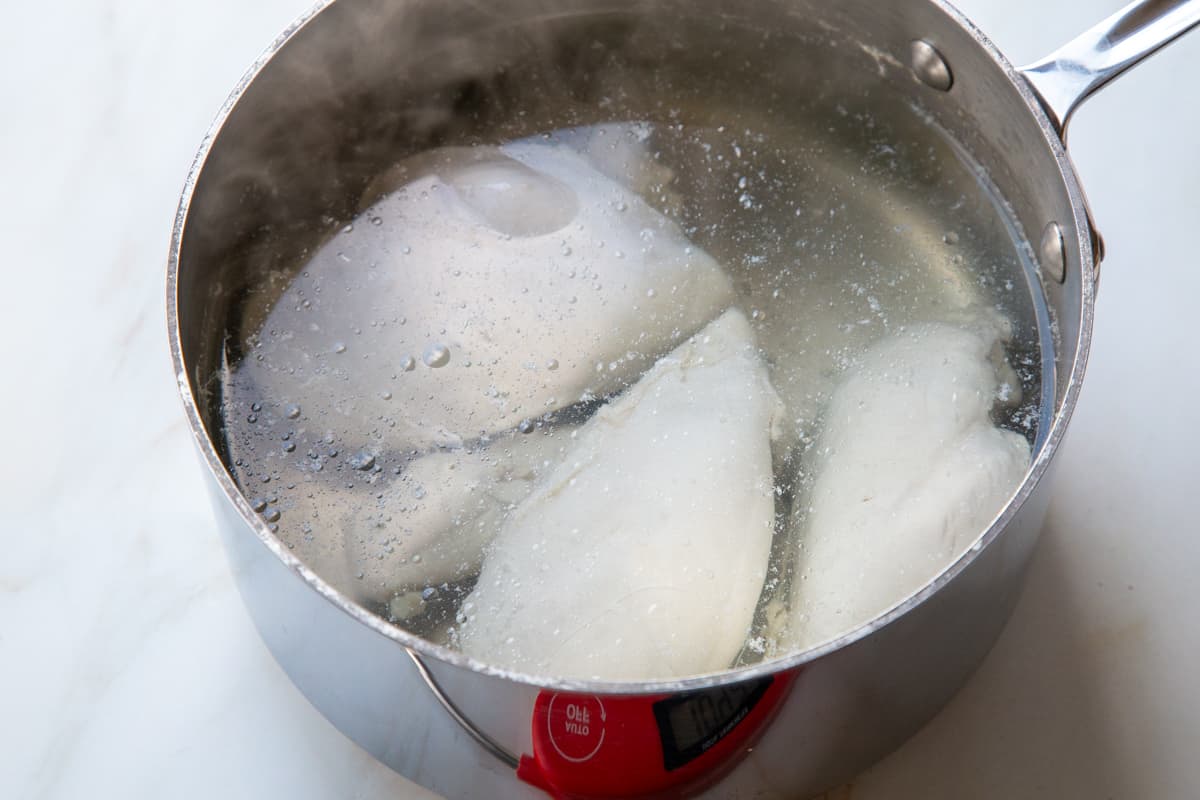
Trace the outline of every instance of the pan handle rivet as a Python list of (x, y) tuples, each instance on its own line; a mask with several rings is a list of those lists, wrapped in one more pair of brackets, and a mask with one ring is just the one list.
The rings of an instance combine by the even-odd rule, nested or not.
[(1062, 284), (1065, 280), (1066, 264), (1065, 243), (1061, 227), (1057, 222), (1052, 221), (1047, 224), (1043, 230), (1038, 252), (1040, 265), (1045, 274), (1057, 282)]
[(953, 83), (953, 76), (948, 64), (939, 51), (926, 41), (920, 40), (913, 40), (910, 47), (911, 65), (917, 78), (930, 87), (940, 91), (948, 91)]

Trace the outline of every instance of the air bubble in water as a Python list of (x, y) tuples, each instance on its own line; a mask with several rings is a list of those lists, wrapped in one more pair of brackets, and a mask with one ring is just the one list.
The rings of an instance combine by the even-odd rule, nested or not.
[(352, 469), (362, 471), (370, 470), (375, 464), (375, 456), (367, 452), (359, 452), (352, 456), (347, 463)]
[(423, 361), (428, 367), (435, 368), (439, 368), (448, 364), (450, 360), (450, 348), (441, 343), (432, 343), (425, 351), (423, 355)]

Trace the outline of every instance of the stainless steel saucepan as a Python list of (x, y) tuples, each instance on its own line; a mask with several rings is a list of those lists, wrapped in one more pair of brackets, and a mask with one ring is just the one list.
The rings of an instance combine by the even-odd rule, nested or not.
[[(1012, 609), (1051, 494), (1051, 469), (1075, 406), (1087, 359), (1102, 245), (1064, 144), (1065, 127), (1081, 102), (1114, 77), (1200, 22), (1200, 1), (1139, 0), (1037, 63), (1018, 70), (966, 19), (943, 0), (494, 0), (335, 0), (297, 21), (248, 72), (221, 111), (188, 174), (171, 241), (168, 280), (170, 346), (188, 420), (205, 463), (219, 524), (241, 592), (265, 642), (302, 692), (341, 730), (399, 773), (450, 797), (676, 796), (706, 790), (717, 796), (803, 797), (838, 784), (900, 744), (943, 706), (986, 654)], [(981, 164), (1033, 248), (1037, 269), (1030, 288), (1043, 295), (1056, 324), (1050, 410), (1026, 479), (978, 544), (915, 595), (874, 620), (819, 648), (712, 676), (641, 684), (536, 680), (482, 664), (395, 627), (339, 591), (291, 553), (240, 493), (222, 459), (214, 376), (221, 365), (225, 321), (255, 276), (296, 262), (318, 220), (348, 219), (366, 183), (397, 157), (499, 126), (520, 134), (520, 112), (539, 101), (519, 78), (534, 69), (602, 119), (594, 88), (599, 73), (618, 61), (635, 83), (665, 73), (694, 75), (693, 98), (730, 71), (750, 74), (779, 102), (816, 93), (860, 98), (883, 94), (917, 109)], [(757, 102), (752, 95), (711, 99), (713, 105)]]

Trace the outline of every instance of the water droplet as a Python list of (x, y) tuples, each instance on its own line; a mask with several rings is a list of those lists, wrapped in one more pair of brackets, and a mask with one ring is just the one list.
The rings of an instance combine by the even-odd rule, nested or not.
[(276, 522), (280, 519), (281, 515), (280, 511), (276, 508), (268, 508), (263, 515), (263, 516), (266, 521), (271, 523)]
[(254, 412), (258, 412), (262, 410), (262, 404), (256, 402), (251, 405), (251, 410)]
[(426, 602), (434, 600), (438, 597), (438, 592), (437, 587), (426, 587), (421, 593), (421, 599)]
[(301, 411), (299, 405), (291, 404), (285, 408), (285, 414), (288, 419), (295, 419), (299, 418)]
[(414, 554), (411, 558), (412, 563), (417, 564), (421, 562), (422, 558), (420, 554)]
[(428, 367), (435, 368), (439, 368), (448, 364), (450, 360), (450, 350), (446, 345), (439, 343), (432, 343), (425, 351), (423, 355), (423, 361)]
[(535, 425), (533, 421), (529, 419), (524, 419), (518, 424), (518, 431), (524, 434), (532, 433), (535, 429)]
[(336, 342), (333, 348), (334, 352), (339, 354), (346, 352), (346, 345), (341, 342)]
[(411, 371), (415, 368), (416, 360), (411, 356), (406, 356), (401, 362), (401, 369), (406, 372)]
[(656, 290), (652, 288), (646, 290), (646, 298), (652, 298), (656, 296)]
[(556, 370), (559, 366), (559, 362), (555, 359), (549, 359), (546, 363), (546, 368), (549, 370)]
[(945, 244), (954, 245), (959, 242), (959, 235), (955, 231), (950, 231), (943, 235), (942, 239)]
[(628, 206), (624, 201), (618, 200), (613, 205), (613, 206), (617, 212), (623, 212), (627, 210)]
[(373, 225), (378, 226), (382, 224), (382, 219), (376, 216), (370, 218), (370, 223)]
[(264, 498), (258, 497), (250, 500), (252, 509), (257, 513), (263, 512), (267, 506), (267, 502)]
[(291, 453), (296, 449), (295, 443), (290, 441), (284, 443), (283, 448), (284, 452)]
[(257, 415), (253, 413), (247, 416), (247, 422), (252, 424), (257, 422), (258, 418)]
[(344, 226), (341, 231), (342, 233), (347, 234), (353, 232), (354, 228), (353, 223)]
[(385, 390), (380, 393), (381, 399), (388, 400), (392, 399), (393, 394), (389, 391)]

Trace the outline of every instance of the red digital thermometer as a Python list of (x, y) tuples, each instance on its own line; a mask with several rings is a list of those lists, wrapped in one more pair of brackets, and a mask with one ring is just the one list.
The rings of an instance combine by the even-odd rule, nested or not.
[(693, 793), (720, 780), (749, 750), (786, 697), (796, 673), (791, 672), (709, 689), (664, 695), (602, 697), (586, 694), (543, 692), (536, 699), (533, 716), (533, 754), (520, 757), (517, 777), (563, 800), (586, 800), (603, 797), (673, 798)]

